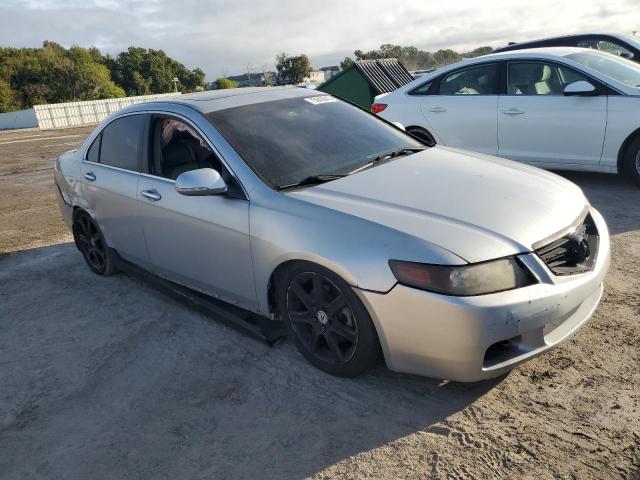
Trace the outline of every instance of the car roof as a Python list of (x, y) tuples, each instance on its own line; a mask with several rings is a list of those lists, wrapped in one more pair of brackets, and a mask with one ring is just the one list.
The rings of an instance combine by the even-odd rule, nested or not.
[(550, 42), (568, 40), (576, 40), (589, 38), (594, 39), (624, 39), (621, 35), (610, 33), (581, 33), (577, 34), (573, 34), (550, 37), (540, 38), (540, 39), (517, 42), (498, 48), (494, 49), (494, 53), (498, 53), (504, 51), (524, 49), (528, 46), (533, 46)]
[(147, 110), (169, 104), (186, 105), (204, 114), (225, 109), (277, 100), (302, 97), (317, 96), (326, 94), (307, 89), (291, 87), (246, 87), (241, 88), (214, 90), (181, 95), (156, 101), (136, 105), (126, 110), (132, 111), (137, 110)]

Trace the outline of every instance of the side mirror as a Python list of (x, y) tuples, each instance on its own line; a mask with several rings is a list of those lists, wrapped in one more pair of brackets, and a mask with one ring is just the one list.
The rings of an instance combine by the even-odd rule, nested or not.
[(593, 95), (596, 90), (593, 84), (587, 81), (581, 80), (572, 83), (566, 86), (563, 92), (565, 96), (580, 96)]
[(203, 168), (184, 172), (177, 177), (175, 188), (178, 193), (188, 196), (203, 196), (223, 194), (227, 192), (227, 185), (220, 175), (216, 170), (209, 168)]
[(399, 122), (391, 122), (392, 124), (398, 128), (403, 131), (406, 131), (405, 127)]
[(621, 51), (620, 53), (619, 51), (619, 56), (626, 59), (633, 59), (633, 55), (631, 52), (627, 51)]

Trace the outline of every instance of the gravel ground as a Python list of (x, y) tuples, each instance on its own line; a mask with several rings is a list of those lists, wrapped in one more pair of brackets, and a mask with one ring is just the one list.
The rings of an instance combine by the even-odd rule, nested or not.
[(72, 244), (56, 208), (50, 173), (55, 156), (79, 143), (89, 129), (49, 132), (29, 131), (0, 133), (0, 479), (60, 478), (219, 478), (640, 478), (640, 192), (613, 175), (569, 174), (607, 218), (612, 234), (613, 257), (602, 302), (592, 321), (561, 347), (492, 382), (461, 384), (388, 372), (382, 364), (357, 380), (336, 379), (314, 369), (288, 344), (270, 348), (185, 307), (125, 274), (103, 279), (91, 274)]

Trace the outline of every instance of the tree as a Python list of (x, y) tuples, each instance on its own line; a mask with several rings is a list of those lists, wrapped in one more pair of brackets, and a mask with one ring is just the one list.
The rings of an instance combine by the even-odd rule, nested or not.
[[(432, 68), (456, 62), (464, 58), (468, 58), (491, 53), (492, 47), (479, 47), (469, 52), (459, 53), (450, 49), (441, 49), (435, 52), (428, 51), (419, 49), (414, 46), (402, 46), (390, 44), (382, 44), (378, 50), (371, 50), (367, 52), (360, 50), (355, 50), (354, 53), (356, 60), (367, 60), (389, 58), (397, 58), (408, 70), (419, 70)], [(348, 56), (345, 60), (350, 60)]]
[(354, 62), (350, 57), (346, 57), (340, 62), (340, 66), (341, 70), (343, 70), (347, 68), (353, 64)]
[(281, 81), (287, 84), (298, 84), (302, 82), (304, 78), (309, 75), (312, 69), (308, 57), (304, 54), (296, 56), (288, 56), (283, 52), (276, 56), (276, 68)]
[(227, 89), (236, 88), (238, 87), (238, 83), (234, 81), (227, 78), (219, 78), (215, 81), (216, 85), (216, 89)]

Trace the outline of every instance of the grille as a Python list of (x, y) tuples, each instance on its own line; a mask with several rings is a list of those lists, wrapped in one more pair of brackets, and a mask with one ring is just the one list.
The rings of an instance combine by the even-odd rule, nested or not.
[(569, 275), (587, 272), (592, 270), (594, 266), (598, 250), (599, 238), (598, 232), (592, 217), (589, 213), (582, 223), (574, 231), (563, 236), (542, 247), (534, 250), (555, 275)]

